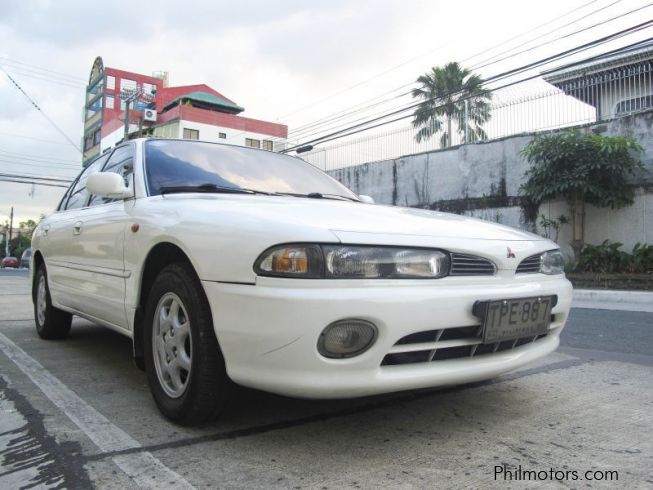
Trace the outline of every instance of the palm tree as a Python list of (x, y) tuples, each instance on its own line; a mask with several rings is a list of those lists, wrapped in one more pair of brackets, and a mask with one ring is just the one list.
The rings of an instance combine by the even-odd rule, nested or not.
[[(415, 137), (418, 143), (429, 138), (442, 131), (440, 142), (443, 147), (451, 147), (452, 135), (452, 121), (456, 121), (457, 131), (461, 136), (463, 143), (479, 141), (488, 137), (481, 126), (491, 118), (490, 107), (491, 93), (483, 89), (481, 79), (478, 75), (472, 74), (470, 70), (462, 68), (457, 62), (451, 62), (441, 67), (434, 67), (428, 72), (418, 77), (417, 81), (422, 86), (411, 91), (413, 98), (423, 99), (413, 114), (413, 127), (420, 128)], [(446, 130), (442, 132), (443, 118), (446, 122)]]

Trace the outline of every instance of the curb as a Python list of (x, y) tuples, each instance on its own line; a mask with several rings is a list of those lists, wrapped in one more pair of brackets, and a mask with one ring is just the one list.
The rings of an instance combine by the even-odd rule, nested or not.
[(573, 300), (572, 307), (579, 308), (586, 308), (635, 311), (653, 312), (653, 292), (643, 291), (607, 290), (575, 289), (573, 293)]

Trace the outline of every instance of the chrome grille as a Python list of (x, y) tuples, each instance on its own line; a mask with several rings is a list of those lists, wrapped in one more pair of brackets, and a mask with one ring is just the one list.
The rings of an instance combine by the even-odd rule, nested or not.
[(516, 270), (516, 273), (537, 273), (540, 271), (541, 255), (543, 254), (538, 254), (526, 258), (519, 264)]
[(546, 336), (546, 334), (486, 344), (482, 344), (482, 325), (474, 325), (473, 326), (459, 327), (419, 332), (408, 335), (397, 341), (390, 351), (383, 359), (381, 366), (387, 366), (420, 363), (425, 363), (453, 359), (474, 357), (513, 349), (520, 346), (537, 341)]
[(451, 266), (450, 275), (455, 276), (463, 276), (468, 275), (472, 276), (481, 275), (494, 275), (496, 271), (496, 265), (491, 261), (481, 257), (470, 255), (455, 253), (451, 253)]

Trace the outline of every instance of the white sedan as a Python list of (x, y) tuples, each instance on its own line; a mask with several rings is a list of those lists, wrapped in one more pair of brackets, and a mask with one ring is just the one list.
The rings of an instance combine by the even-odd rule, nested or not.
[(460, 216), (416, 209), (376, 205), (300, 159), (255, 149), (193, 141), (139, 139), (123, 144), (89, 164), (66, 192), (56, 211), (38, 225), (32, 240), (33, 299), (37, 332), (44, 340), (66, 337), (74, 314), (131, 337), (137, 364), (146, 370), (153, 396), (163, 415), (180, 424), (201, 423), (217, 415), (227, 399), (231, 382), (284, 395), (314, 398), (352, 397), (483, 380), (519, 367), (555, 350), (570, 309), (572, 289), (563, 272), (563, 258), (555, 243), (535, 235), (504, 226)]

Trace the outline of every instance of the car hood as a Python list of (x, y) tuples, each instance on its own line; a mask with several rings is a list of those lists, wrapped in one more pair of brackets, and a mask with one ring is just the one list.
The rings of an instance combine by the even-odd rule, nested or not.
[(178, 194), (164, 196), (165, 201), (192, 201), (192, 206), (184, 207), (195, 216), (210, 216), (215, 212), (239, 215), (248, 220), (254, 219), (270, 223), (276, 222), (282, 225), (313, 228), (317, 227), (330, 230), (339, 236), (352, 233), (376, 235), (405, 235), (460, 239), (515, 241), (542, 241), (542, 237), (510, 227), (468, 217), (446, 213), (427, 210), (325, 199), (316, 199), (273, 196), (226, 195), (191, 195)]
[(452, 252), (477, 255), (491, 259), (499, 269), (514, 269), (523, 258), (557, 247), (554, 243), (535, 235), (505, 226), (462, 216), (425, 210), (322, 199), (234, 194), (169, 194), (165, 196), (148, 199), (143, 203), (135, 203), (134, 211), (139, 218), (142, 233), (138, 234), (152, 243), (127, 243), (125, 248), (128, 252), (141, 249), (148, 250), (161, 241), (176, 243), (191, 257), (201, 279), (231, 282), (254, 283), (258, 280), (252, 266), (262, 252), (270, 247), (285, 243), (333, 243), (438, 248)]

